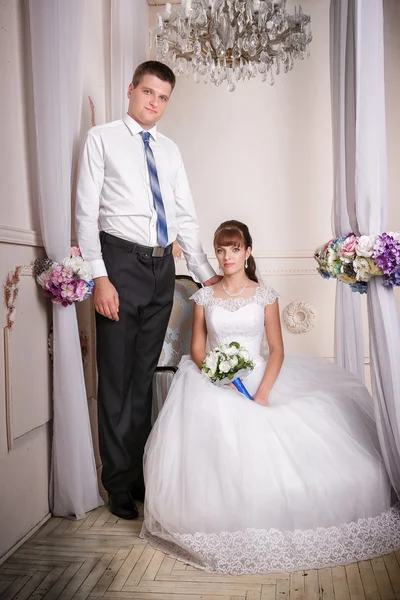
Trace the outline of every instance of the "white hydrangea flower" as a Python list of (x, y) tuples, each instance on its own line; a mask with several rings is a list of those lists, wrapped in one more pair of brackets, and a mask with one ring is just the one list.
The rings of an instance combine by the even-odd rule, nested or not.
[(83, 260), (83, 258), (78, 256), (79, 257), (75, 257), (67, 258), (63, 260), (63, 266), (71, 268), (75, 272), (77, 273), (79, 278), (84, 280), (88, 282), (92, 280), (92, 274), (91, 267), (89, 263)]
[(374, 245), (379, 235), (361, 235), (358, 240), (356, 250), (356, 254), (361, 257), (365, 257), (367, 258), (371, 257), (373, 253)]
[(238, 353), (239, 357), (246, 361), (248, 361), (250, 358), (250, 356), (249, 352), (243, 349), (240, 349)]
[(229, 356), (234, 356), (238, 353), (238, 349), (234, 346), (227, 346), (225, 352), (226, 355)]
[(357, 257), (353, 262), (353, 267), (356, 273), (357, 281), (368, 282), (372, 276), (378, 275), (382, 275), (382, 271), (374, 263), (372, 258), (364, 257)]

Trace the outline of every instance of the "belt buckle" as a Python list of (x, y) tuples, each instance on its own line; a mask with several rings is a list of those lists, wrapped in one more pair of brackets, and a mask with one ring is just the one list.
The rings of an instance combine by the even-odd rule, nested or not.
[(152, 257), (163, 257), (165, 253), (165, 248), (163, 247), (155, 247), (153, 248)]

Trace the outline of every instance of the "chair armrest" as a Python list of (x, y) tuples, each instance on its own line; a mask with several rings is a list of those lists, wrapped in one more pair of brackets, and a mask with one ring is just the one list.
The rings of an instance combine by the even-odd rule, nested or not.
[(153, 379), (152, 406), (152, 412), (151, 423), (154, 424), (163, 405), (167, 396), (171, 384), (178, 367), (173, 366), (166, 366), (164, 367), (157, 367)]

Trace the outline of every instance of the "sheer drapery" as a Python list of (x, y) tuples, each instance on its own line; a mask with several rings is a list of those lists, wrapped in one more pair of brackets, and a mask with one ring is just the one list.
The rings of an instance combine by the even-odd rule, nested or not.
[(110, 85), (109, 104), (106, 117), (109, 121), (120, 119), (127, 112), (127, 89), (136, 68), (139, 64), (147, 59), (148, 45), (148, 34), (149, 24), (148, 5), (146, 0), (111, 0), (110, 45)]
[[(30, 0), (29, 8), (34, 100), (34, 115), (36, 128), (37, 160), (41, 229), (47, 255), (52, 259), (60, 262), (69, 255), (71, 234), (71, 185), (73, 169), (73, 147), (77, 139), (82, 95), (82, 85), (80, 63), (81, 34), (84, 3), (80, 0)], [(53, 305), (54, 346), (54, 403), (52, 465), (50, 499), (53, 515), (83, 518), (86, 512), (104, 503), (99, 495), (89, 419), (75, 306), (65, 307)]]
[[(354, 212), (354, 153), (355, 131), (354, 82), (354, 31), (351, 11), (346, 0), (345, 2), (333, 2), (331, 6), (331, 78), (334, 192), (332, 217), (333, 223), (333, 232), (335, 237), (346, 235), (351, 231), (358, 233), (358, 228)], [(361, 381), (365, 381), (364, 364), (364, 351), (360, 295), (352, 292), (349, 286), (338, 280), (336, 291), (335, 318), (335, 357), (338, 364), (358, 377)]]
[[(342, 233), (347, 225), (347, 218), (352, 230), (363, 235), (378, 234), (386, 230), (388, 198), (386, 140), (383, 29), (383, 11), (382, 0), (331, 0), (332, 97), (333, 107), (333, 123), (341, 121), (341, 128), (334, 129), (335, 155), (346, 175), (336, 180), (339, 166), (335, 165), (335, 182), (337, 186), (334, 204), (336, 233)], [(393, 291), (383, 286), (381, 278), (373, 278), (369, 284), (368, 299), (368, 308), (370, 339), (371, 375), (378, 431), (386, 466), (394, 488), (400, 497), (400, 372), (398, 365), (400, 358), (400, 324)], [(342, 345), (353, 349), (352, 364), (359, 362), (354, 349), (359, 347), (359, 338), (355, 339), (356, 326), (347, 329), (342, 325), (338, 325)], [(354, 307), (349, 313), (353, 319)], [(347, 318), (341, 315), (342, 323)]]

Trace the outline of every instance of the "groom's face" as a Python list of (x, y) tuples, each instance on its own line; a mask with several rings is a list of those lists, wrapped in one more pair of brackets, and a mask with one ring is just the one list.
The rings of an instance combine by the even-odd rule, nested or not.
[(128, 95), (129, 101), (128, 114), (146, 130), (152, 128), (163, 115), (168, 103), (172, 90), (170, 83), (162, 80), (154, 75), (146, 74), (139, 83), (136, 88), (131, 83), (128, 89)]

